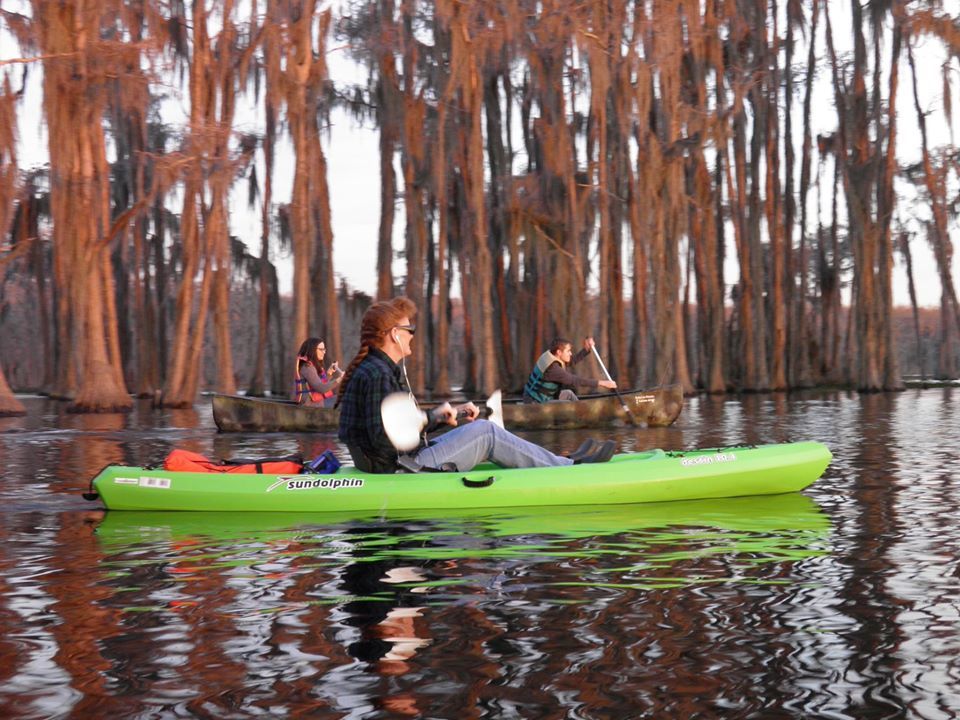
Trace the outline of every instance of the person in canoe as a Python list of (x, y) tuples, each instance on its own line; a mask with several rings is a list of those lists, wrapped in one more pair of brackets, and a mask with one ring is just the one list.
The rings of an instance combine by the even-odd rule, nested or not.
[(292, 399), (302, 405), (330, 407), (334, 404), (336, 393), (343, 377), (343, 372), (336, 361), (325, 370), (324, 363), (326, 348), (322, 338), (312, 337), (305, 340), (301, 345), (298, 352), (295, 366), (294, 387)]
[(600, 388), (614, 390), (618, 387), (614, 380), (598, 380), (577, 375), (568, 369), (581, 361), (591, 353), (595, 344), (593, 337), (587, 337), (583, 342), (583, 348), (574, 355), (571, 341), (559, 336), (551, 342), (549, 349), (539, 357), (524, 387), (523, 397), (525, 401), (541, 403), (558, 400), (562, 401), (577, 400), (576, 389), (582, 386), (593, 392)]
[[(517, 468), (570, 465), (576, 462), (602, 462), (611, 459), (616, 446), (612, 440), (597, 445), (586, 443), (568, 457), (560, 456), (525, 440), (489, 421), (478, 419), (479, 409), (472, 401), (455, 407), (447, 402), (427, 412), (427, 425), (418, 446), (405, 455), (399, 453), (388, 438), (380, 413), (383, 399), (394, 392), (409, 392), (409, 383), (406, 379), (405, 358), (411, 355), (413, 338), (416, 328), (413, 324), (417, 309), (414, 303), (404, 296), (387, 301), (376, 302), (367, 309), (361, 321), (360, 350), (347, 367), (336, 402), (340, 408), (339, 439), (346, 444), (357, 468), (365, 472), (393, 473), (401, 469), (454, 469), (464, 472), (485, 461), (491, 461), (502, 467)], [(457, 427), (428, 443), (426, 434), (446, 424)], [(458, 413), (466, 422), (457, 426)]]

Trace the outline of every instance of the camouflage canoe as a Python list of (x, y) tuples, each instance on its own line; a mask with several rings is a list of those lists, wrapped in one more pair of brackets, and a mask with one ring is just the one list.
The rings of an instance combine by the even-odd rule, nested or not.
[[(604, 393), (581, 396), (579, 400), (570, 402), (529, 403), (503, 401), (503, 424), (509, 429), (558, 429), (607, 426), (615, 424), (631, 424), (617, 394)], [(684, 401), (682, 385), (676, 384), (648, 390), (632, 390), (619, 394), (636, 423), (641, 426), (664, 427), (672, 424), (680, 414)]]
[[(336, 430), (338, 426), (338, 409), (301, 406), (290, 401), (216, 394), (212, 398), (213, 418), (221, 432), (316, 432)], [(524, 403), (517, 401), (503, 401), (503, 417), (505, 426), (510, 429), (553, 429), (602, 426), (629, 423), (624, 410), (615, 394), (586, 395), (576, 402), (554, 402), (543, 404)], [(668, 426), (674, 422), (682, 410), (684, 399), (681, 385), (677, 384), (654, 389), (630, 391), (620, 394), (639, 426)]]

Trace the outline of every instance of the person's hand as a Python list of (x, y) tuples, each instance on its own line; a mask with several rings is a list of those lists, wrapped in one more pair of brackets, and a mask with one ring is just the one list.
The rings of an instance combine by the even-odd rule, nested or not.
[(455, 426), (457, 422), (456, 419), (457, 412), (449, 402), (445, 402), (438, 406), (431, 411), (434, 419), (439, 423), (444, 423)]
[(599, 387), (612, 390), (616, 389), (617, 385), (615, 381), (611, 380), (599, 380), (598, 383)]
[(467, 422), (471, 422), (479, 416), (479, 408), (472, 402), (467, 402), (456, 407), (457, 416)]
[(586, 350), (592, 350), (595, 345), (594, 338), (591, 336), (584, 339), (583, 344), (583, 348)]

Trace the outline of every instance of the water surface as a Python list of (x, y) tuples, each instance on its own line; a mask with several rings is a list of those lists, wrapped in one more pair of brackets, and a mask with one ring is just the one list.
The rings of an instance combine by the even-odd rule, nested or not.
[[(221, 457), (333, 451), (344, 454), (332, 435), (217, 435), (205, 403), (190, 411), (156, 411), (143, 404), (129, 415), (75, 416), (45, 398), (25, 398), (27, 417), (0, 419), (0, 715), (27, 718), (66, 717), (566, 718), (701, 717), (950, 718), (960, 716), (958, 462), (956, 391), (948, 387), (886, 395), (823, 393), (692, 399), (672, 428), (612, 431), (623, 450), (672, 449), (813, 439), (827, 443), (836, 457), (822, 479), (802, 495), (627, 506), (364, 515), (101, 512), (80, 495), (103, 464), (157, 464), (173, 446)], [(587, 431), (524, 434), (559, 451), (576, 448)]]

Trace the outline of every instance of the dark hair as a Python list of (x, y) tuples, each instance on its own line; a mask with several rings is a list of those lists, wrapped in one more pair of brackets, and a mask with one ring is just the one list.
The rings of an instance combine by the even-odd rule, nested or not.
[(555, 355), (566, 345), (572, 345), (571, 341), (563, 337), (555, 337), (551, 342), (549, 346), (549, 352)]
[(360, 349), (345, 370), (338, 392), (337, 400), (335, 405), (339, 405), (343, 394), (355, 369), (367, 355), (371, 347), (380, 348), (384, 345), (387, 333), (393, 328), (399, 324), (401, 319), (405, 317), (413, 321), (417, 311), (416, 305), (408, 297), (400, 296), (387, 301), (379, 301), (370, 306), (365, 312), (361, 320), (360, 339)]
[(314, 366), (317, 371), (321, 372), (322, 368), (317, 366), (316, 351), (319, 344), (323, 342), (321, 338), (315, 337), (311, 337), (302, 342), (297, 354), (297, 369), (301, 368), (303, 363), (306, 362)]

